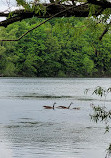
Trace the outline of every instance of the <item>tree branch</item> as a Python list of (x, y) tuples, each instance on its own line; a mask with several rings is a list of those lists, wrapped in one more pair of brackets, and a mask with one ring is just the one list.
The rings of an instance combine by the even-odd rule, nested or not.
[[(44, 16), (43, 12), (37, 13), (29, 11), (24, 10), (26, 9), (16, 10), (15, 11), (8, 13), (0, 13), (0, 17), (9, 17), (7, 16), (12, 15), (11, 18), (9, 18), (5, 20), (0, 22), (0, 26), (7, 27), (8, 25), (21, 20), (33, 17), (34, 16), (38, 17), (39, 18), (50, 18), (51, 16), (58, 17), (69, 17), (73, 16), (78, 17), (88, 17), (89, 12), (88, 5), (86, 4), (74, 7), (73, 5), (69, 5), (55, 4), (45, 4), (42, 6), (46, 7), (46, 13)], [(66, 11), (64, 13), (64, 9), (65, 7)], [(59, 14), (57, 13), (62, 12)]]
[(46, 20), (38, 25), (34, 27), (26, 32), (21, 36), (17, 39), (10, 39), (8, 40), (9, 39), (4, 39), (0, 40), (1, 41), (19, 41), (21, 39), (30, 32), (44, 24), (55, 17), (56, 17), (61, 14), (65, 12), (66, 12), (71, 9), (78, 8), (81, 6), (83, 6), (87, 4), (87, 2), (78, 6), (73, 6), (67, 9), (65, 9), (62, 11), (58, 13), (57, 13)]
[(99, 38), (100, 42), (101, 41), (104, 35), (109, 31), (109, 26), (111, 25), (111, 21), (104, 30), (103, 32)]
[(88, 2), (88, 3), (100, 6), (103, 8), (111, 8), (111, 2), (109, 2), (105, 0), (104, 1), (100, 0), (99, 1), (97, 0), (87, 0)]
[[(16, 10), (8, 13), (2, 12), (0, 13), (0, 17), (7, 17), (7, 19), (3, 21), (0, 22), (0, 26), (7, 27), (8, 25), (18, 21), (20, 21), (24, 19), (31, 18), (34, 16), (38, 17), (39, 18), (49, 18), (57, 13), (56, 17), (63, 17), (61, 16), (68, 17), (74, 16), (77, 17), (88, 17), (89, 13), (89, 8), (88, 4), (92, 4), (100, 6), (100, 9), (96, 11), (95, 16), (96, 16), (100, 15), (103, 10), (107, 8), (111, 8), (111, 2), (106, 1), (90, 0), (86, 0), (89, 2), (86, 5), (78, 7), (80, 8), (78, 9), (79, 8), (74, 8), (70, 9), (73, 5), (60, 4), (50, 3), (49, 4), (45, 3), (42, 4), (46, 9), (46, 14), (44, 15), (45, 14), (41, 11), (40, 13), (37, 13), (33, 11), (28, 11), (24, 9)], [(58, 13), (64, 10), (65, 7), (67, 10), (66, 12), (65, 10), (65, 14), (64, 12), (60, 14), (57, 14)], [(11, 15), (10, 19), (9, 17), (8, 19), (9, 15)], [(39, 5), (41, 4), (37, 4), (36, 6)]]
[(105, 28), (103, 32), (99, 38), (100, 42), (102, 40), (103, 36), (107, 33), (109, 29), (107, 28)]
[[(101, 15), (104, 9), (109, 8), (111, 8), (111, 2), (98, 0), (87, 0), (87, 3), (81, 4), (77, 6), (73, 5), (59, 4), (52, 3), (46, 4), (47, 3), (42, 4), (46, 9), (46, 14), (44, 15), (45, 14), (41, 11), (38, 13), (37, 13), (34, 11), (28, 11), (24, 9), (16, 10), (8, 13), (6, 12), (0, 12), (0, 17), (6, 17), (7, 19), (3, 21), (0, 22), (0, 26), (7, 27), (8, 25), (18, 21), (20, 21), (24, 19), (31, 18), (34, 16), (38, 17), (39, 18), (49, 18), (43, 22), (35, 27), (29, 30), (17, 39), (9, 40), (0, 40), (1, 41), (18, 41), (22, 38), (27, 34), (33, 30), (39, 27), (43, 24), (50, 20), (51, 19), (55, 17), (69, 17), (73, 16), (78, 17), (88, 17), (89, 13), (89, 3), (92, 4), (100, 6), (101, 7), (97, 10), (96, 11), (95, 16)], [(99, 40), (102, 40), (103, 37), (108, 31), (109, 26), (108, 28), (105, 29), (99, 38)], [(8, 17), (11, 15), (11, 16), (9, 19)], [(36, 4), (39, 5), (41, 4)]]

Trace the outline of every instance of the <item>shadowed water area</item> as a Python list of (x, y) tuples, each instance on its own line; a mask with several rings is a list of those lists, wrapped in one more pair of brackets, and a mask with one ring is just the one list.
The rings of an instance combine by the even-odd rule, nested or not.
[[(111, 79), (109, 78), (100, 79), (96, 78), (94, 79), (86, 78), (71, 78), (65, 79), (59, 78), (0, 78), (0, 158), (105, 158), (106, 150), (108, 146), (111, 141), (111, 132), (104, 134), (105, 130), (105, 126), (102, 122), (97, 124), (91, 121), (89, 116), (92, 112), (91, 103), (104, 106), (104, 103), (108, 109), (110, 109), (111, 103), (111, 94), (107, 95), (106, 101), (104, 97), (102, 98), (92, 95), (92, 90), (97, 86), (101, 86), (106, 88), (111, 87)], [(69, 109), (44, 109), (43, 106), (52, 106), (54, 102), (58, 103), (54, 107), (61, 106), (68, 106), (72, 101), (73, 103)], [(84, 92), (87, 87), (91, 89), (86, 96)], [(75, 107), (80, 107), (80, 110), (71, 109)]]

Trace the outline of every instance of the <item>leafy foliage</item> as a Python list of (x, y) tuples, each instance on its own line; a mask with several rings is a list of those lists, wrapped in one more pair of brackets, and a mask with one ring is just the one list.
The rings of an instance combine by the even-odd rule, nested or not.
[[(56, 18), (29, 33), (24, 38), (17, 42), (1, 42), (0, 51), (0, 73), (6, 76), (21, 76), (56, 77), (90, 77), (94, 76), (96, 77), (107, 76), (111, 76), (111, 42), (110, 33), (105, 36), (103, 41), (99, 43), (98, 37), (104, 29), (104, 24), (99, 23), (97, 26), (94, 19), (75, 18), (71, 17), (72, 18), (62, 18), (60, 19)], [(5, 29), (1, 27), (0, 37), (1, 39), (8, 38), (12, 39), (17, 38), (22, 34), (36, 25), (42, 22), (43, 19), (32, 18), (29, 20), (25, 20), (19, 23), (14, 24), (10, 25)]]
[(102, 97), (103, 95), (106, 99), (106, 96), (109, 95), (107, 94), (111, 92), (111, 88), (105, 89), (99, 86), (97, 87), (96, 87), (92, 94), (95, 94)]
[[(111, 119), (111, 110), (107, 110), (106, 106), (100, 107), (102, 106), (97, 105), (99, 106), (95, 106), (94, 104), (92, 104), (93, 112), (93, 114), (90, 114), (91, 120), (92, 120), (97, 123), (98, 121), (103, 122), (105, 122), (106, 127), (105, 128), (105, 133), (108, 132), (109, 132), (110, 127), (108, 123)], [(111, 92), (111, 88), (105, 89), (99, 86), (94, 90), (95, 91), (91, 94), (95, 94), (102, 97), (104, 96), (106, 99), (107, 94)], [(107, 150), (107, 153), (105, 158), (106, 158), (110, 157), (111, 151), (111, 144), (109, 144), (109, 146)], [(88, 90), (87, 88), (86, 93)]]
[(106, 111), (106, 107), (94, 106), (92, 106), (94, 113), (93, 115), (90, 115), (92, 120), (96, 122), (97, 123), (99, 121), (108, 121), (108, 119), (111, 119), (111, 111)]

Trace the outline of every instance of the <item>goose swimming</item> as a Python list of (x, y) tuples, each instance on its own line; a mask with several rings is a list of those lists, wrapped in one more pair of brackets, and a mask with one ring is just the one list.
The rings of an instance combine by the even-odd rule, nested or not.
[(69, 109), (70, 107), (73, 103), (71, 102), (69, 106), (68, 107), (64, 106), (59, 106), (55, 108), (65, 109)]
[(75, 107), (71, 109), (77, 110), (80, 110), (80, 107)]
[(54, 106), (42, 106), (46, 109), (54, 109), (54, 107), (56, 103), (55, 101), (53, 105)]

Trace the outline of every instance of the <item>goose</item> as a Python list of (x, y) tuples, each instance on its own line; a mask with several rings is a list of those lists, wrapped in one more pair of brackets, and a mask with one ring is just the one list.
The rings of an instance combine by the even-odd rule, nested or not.
[(69, 106), (68, 107), (64, 106), (59, 106), (55, 108), (65, 109), (69, 109), (70, 107), (73, 103), (71, 102)]
[(56, 102), (54, 102), (53, 106), (42, 106), (46, 109), (54, 109), (54, 104), (55, 106)]
[(71, 109), (77, 110), (80, 110), (80, 107), (75, 107)]

